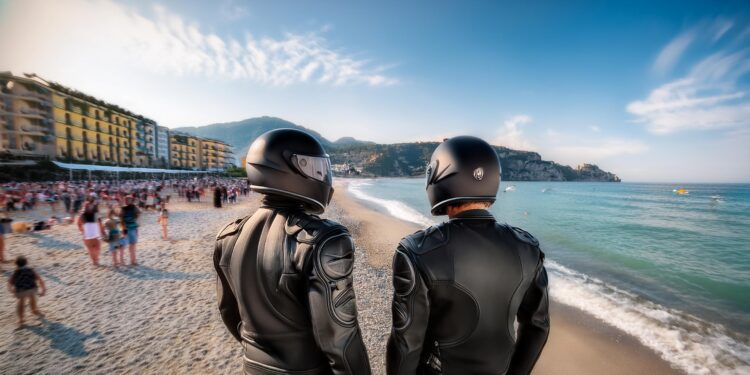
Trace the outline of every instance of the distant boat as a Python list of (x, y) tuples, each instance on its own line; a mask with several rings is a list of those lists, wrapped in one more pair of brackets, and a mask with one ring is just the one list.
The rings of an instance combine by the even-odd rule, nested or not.
[(516, 190), (515, 186), (513, 185), (506, 187), (504, 191), (505, 192), (512, 192)]
[(546, 193), (552, 191), (552, 188), (544, 188), (540, 191), (543, 193)]
[(683, 188), (678, 188), (680, 189), (673, 189), (673, 192), (679, 195), (688, 195), (689, 193), (689, 191)]

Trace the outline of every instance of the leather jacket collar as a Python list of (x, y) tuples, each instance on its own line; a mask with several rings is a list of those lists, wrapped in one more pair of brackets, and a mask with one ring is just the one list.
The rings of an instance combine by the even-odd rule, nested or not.
[(451, 221), (454, 220), (470, 219), (479, 220), (495, 220), (495, 218), (488, 210), (482, 209), (475, 209), (471, 210), (467, 210), (462, 212), (450, 219)]

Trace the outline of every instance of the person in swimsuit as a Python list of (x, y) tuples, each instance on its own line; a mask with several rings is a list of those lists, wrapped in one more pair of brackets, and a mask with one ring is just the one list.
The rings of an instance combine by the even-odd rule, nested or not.
[(24, 323), (24, 312), (27, 299), (34, 315), (42, 316), (41, 312), (38, 308), (36, 302), (36, 295), (44, 296), (46, 289), (43, 279), (32, 269), (27, 266), (27, 259), (23, 256), (19, 256), (16, 260), (17, 267), (8, 281), (8, 288), (11, 293), (15, 295), (18, 300), (17, 305), (18, 324), (21, 328)]
[(101, 247), (100, 240), (104, 231), (101, 220), (98, 216), (98, 206), (96, 203), (95, 198), (90, 197), (84, 205), (77, 219), (77, 222), (79, 230), (83, 235), (84, 246), (88, 252), (93, 265), (98, 267)]
[(168, 237), (168, 221), (169, 213), (167, 209), (165, 204), (162, 209), (160, 211), (157, 220), (158, 223), (161, 224), (162, 230), (162, 239), (167, 241)]

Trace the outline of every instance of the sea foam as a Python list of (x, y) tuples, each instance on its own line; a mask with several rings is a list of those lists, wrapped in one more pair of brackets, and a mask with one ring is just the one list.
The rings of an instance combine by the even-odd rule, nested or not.
[(396, 218), (423, 226), (431, 226), (437, 223), (401, 201), (378, 198), (364, 192), (361, 188), (370, 184), (366, 180), (362, 180), (360, 181), (355, 181), (350, 183), (348, 189), (356, 198), (370, 202), (382, 207), (385, 208), (390, 215)]
[(750, 348), (747, 343), (729, 333), (724, 326), (708, 322), (686, 313), (659, 305), (629, 292), (607, 284), (600, 280), (568, 268), (547, 258), (545, 263), (550, 279), (550, 293), (553, 300), (582, 310), (634, 337), (643, 344), (653, 350), (672, 365), (690, 374), (750, 374)]
[[(750, 374), (750, 344), (744, 336), (732, 334), (722, 325), (709, 322), (675, 309), (668, 308), (569, 268), (548, 258), (544, 261), (550, 276), (550, 294), (554, 301), (580, 309), (636, 338), (641, 343), (655, 352), (674, 367), (691, 374)], [(363, 191), (371, 183), (366, 180), (349, 183), (349, 190), (355, 197), (375, 204), (385, 209), (393, 217), (425, 226), (435, 225), (435, 221), (403, 202), (375, 197)]]

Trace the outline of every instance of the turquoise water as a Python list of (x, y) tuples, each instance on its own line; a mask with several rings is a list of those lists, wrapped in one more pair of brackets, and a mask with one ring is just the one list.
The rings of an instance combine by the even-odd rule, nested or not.
[[(663, 184), (599, 183), (503, 182), (495, 204), (491, 210), (499, 220), (526, 229), (539, 239), (547, 256), (553, 299), (582, 309), (630, 333), (678, 367), (690, 373), (750, 373), (750, 216), (750, 184)], [(395, 216), (421, 224), (428, 224), (443, 219), (430, 216), (422, 179), (354, 180), (349, 187), (354, 195)], [(680, 196), (674, 192), (675, 188), (686, 188), (690, 194)]]

